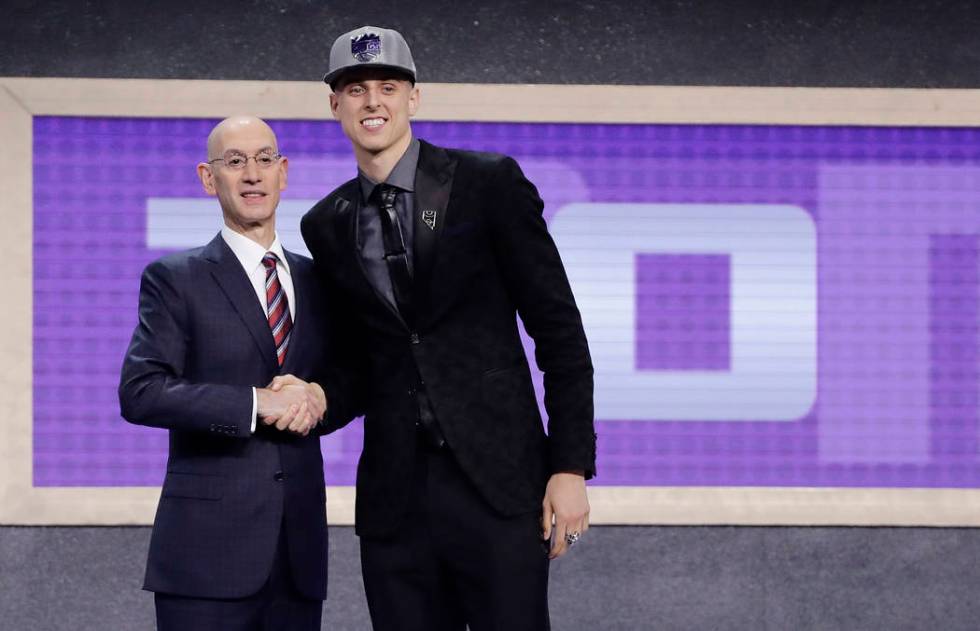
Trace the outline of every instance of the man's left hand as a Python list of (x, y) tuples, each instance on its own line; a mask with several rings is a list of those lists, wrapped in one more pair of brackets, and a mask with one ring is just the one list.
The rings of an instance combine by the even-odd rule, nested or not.
[(578, 472), (554, 473), (549, 480), (543, 502), (542, 529), (543, 540), (552, 540), (549, 558), (554, 559), (566, 553), (570, 547), (566, 535), (575, 535), (580, 538), (589, 528), (589, 506), (584, 475)]

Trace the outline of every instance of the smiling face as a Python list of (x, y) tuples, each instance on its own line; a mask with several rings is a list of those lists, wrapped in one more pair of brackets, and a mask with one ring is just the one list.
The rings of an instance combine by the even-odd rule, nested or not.
[(340, 79), (330, 97), (331, 107), (334, 117), (339, 120), (346, 135), (352, 142), (358, 161), (373, 159), (382, 154), (388, 153), (398, 157), (404, 152), (411, 140), (410, 117), (414, 115), (419, 105), (419, 89), (398, 73), (382, 69), (365, 69), (352, 72)]
[[(208, 162), (197, 165), (198, 173), (207, 194), (217, 196), (227, 225), (241, 233), (268, 225), (274, 228), (274, 217), (281, 191), (286, 188), (287, 160), (284, 156), (264, 168), (260, 164), (263, 157), (278, 154), (277, 142), (274, 133), (265, 122), (253, 117), (233, 117), (223, 121), (215, 127), (208, 139)], [(245, 159), (244, 168), (236, 170), (229, 166), (240, 159)]]

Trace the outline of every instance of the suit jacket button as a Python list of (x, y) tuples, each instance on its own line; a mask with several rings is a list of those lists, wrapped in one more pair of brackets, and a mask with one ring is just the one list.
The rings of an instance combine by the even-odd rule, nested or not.
[(273, 479), (278, 482), (281, 482), (285, 480), (286, 476), (286, 474), (282, 471), (278, 471), (273, 475)]
[(418, 333), (413, 331), (410, 335), (410, 343), (414, 345), (416, 345), (420, 343), (420, 337)]

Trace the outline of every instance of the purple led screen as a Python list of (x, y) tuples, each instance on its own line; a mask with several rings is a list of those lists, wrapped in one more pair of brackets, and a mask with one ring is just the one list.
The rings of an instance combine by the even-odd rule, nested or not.
[[(980, 306), (980, 129), (681, 125), (418, 123), (416, 135), (442, 145), (513, 155), (538, 187), (586, 322), (597, 371), (598, 485), (735, 486), (971, 487), (980, 485), (980, 449), (978, 333)], [(120, 419), (116, 394), (120, 366), (135, 321), (140, 272), (148, 262), (171, 251), (205, 243), (221, 225), (217, 203), (203, 194), (194, 171), (214, 120), (39, 117), (34, 118), (34, 380), (33, 473), (35, 486), (155, 486), (162, 481), (168, 444), (166, 431), (129, 425)], [(271, 121), (291, 165), (278, 228), (287, 248), (303, 251), (297, 221), (309, 204), (355, 173), (349, 146), (336, 122)], [(322, 441), (328, 484), (352, 485), (363, 432), (359, 421)]]

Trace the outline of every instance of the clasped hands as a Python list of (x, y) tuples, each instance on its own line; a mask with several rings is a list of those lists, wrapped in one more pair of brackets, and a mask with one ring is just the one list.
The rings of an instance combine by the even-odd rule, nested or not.
[(324, 391), (318, 384), (306, 382), (291, 374), (276, 376), (266, 388), (256, 388), (258, 418), (264, 425), (275, 426), (277, 429), (305, 437), (320, 421), (326, 413), (327, 401)]

